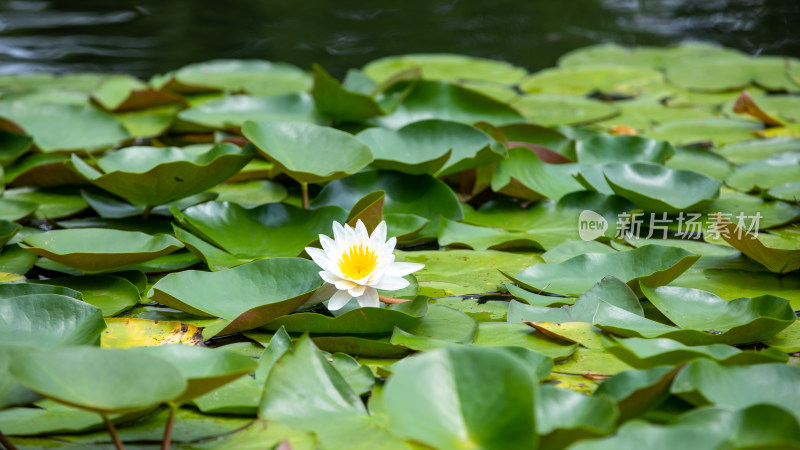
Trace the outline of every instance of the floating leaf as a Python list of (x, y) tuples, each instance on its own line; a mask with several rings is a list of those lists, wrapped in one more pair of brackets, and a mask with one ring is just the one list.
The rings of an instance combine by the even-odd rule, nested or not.
[(763, 129), (761, 124), (750, 121), (715, 118), (699, 119), (673, 121), (656, 127), (648, 133), (648, 137), (655, 139), (668, 141), (674, 145), (683, 145), (710, 141), (717, 145), (725, 145), (753, 139), (759, 131)]
[[(183, 377), (173, 364), (160, 358), (128, 350), (87, 347), (73, 347), (21, 355), (15, 358), (10, 367), (10, 372), (18, 382), (44, 396), (65, 404), (101, 413), (122, 413), (146, 409), (177, 397), (187, 388)], [(74, 363), (81, 360), (81, 364)]]
[(701, 346), (688, 346), (672, 339), (651, 339), (629, 338), (613, 340), (614, 344), (607, 348), (609, 352), (634, 367), (640, 369), (646, 369), (663, 365), (678, 365), (697, 358), (708, 358), (726, 365), (740, 365), (781, 362), (785, 362), (787, 358), (785, 354), (768, 350), (758, 352), (752, 351), (743, 351), (728, 345), (716, 344)]
[(80, 292), (82, 299), (86, 302), (100, 309), (105, 317), (114, 316), (133, 307), (141, 301), (138, 288), (128, 280), (119, 276), (103, 275), (88, 275), (84, 276), (57, 277), (46, 280), (36, 281), (44, 284), (40, 286), (50, 285), (54, 287), (61, 286)]
[(372, 152), (368, 147), (350, 134), (334, 129), (301, 122), (265, 121), (259, 122), (247, 121), (242, 128), (242, 132), (262, 153), (266, 157), (292, 178), (301, 183), (315, 183), (339, 179), (358, 172), (373, 160)]
[(314, 210), (308, 210), (282, 203), (273, 203), (249, 209), (244, 208), (235, 203), (223, 202), (208, 202), (188, 208), (182, 212), (175, 212), (176, 219), (193, 233), (224, 250), (236, 258), (247, 259), (282, 256), (297, 256), (303, 252), (304, 247), (316, 240), (319, 234), (329, 234), (332, 221), (343, 222), (346, 217), (345, 211), (333, 206), (325, 207)]
[(669, 158), (673, 157), (676, 151), (674, 147), (667, 142), (655, 140), (640, 136), (615, 136), (602, 134), (589, 139), (577, 142), (576, 153), (579, 162), (590, 164), (619, 163), (631, 163), (638, 162), (662, 164)]
[(183, 101), (181, 97), (169, 91), (153, 89), (143, 82), (131, 76), (119, 75), (106, 78), (91, 92), (91, 99), (108, 111), (114, 111), (135, 110)]
[(584, 124), (610, 118), (618, 114), (618, 110), (613, 106), (591, 99), (562, 95), (543, 94), (521, 96), (511, 104), (520, 110), (527, 119), (535, 124), (544, 126), (573, 125)]
[(0, 342), (48, 348), (81, 345), (94, 345), (99, 342), (100, 334), (105, 327), (100, 310), (79, 300), (64, 295), (52, 294), (32, 294), (0, 299), (0, 323)]
[(577, 344), (569, 343), (559, 339), (552, 339), (546, 335), (524, 324), (491, 322), (479, 323), (478, 331), (474, 345), (495, 347), (500, 346), (516, 346), (528, 349), (552, 358), (556, 361), (563, 361), (570, 357), (576, 350)]
[(398, 328), (395, 329), (390, 340), (391, 344), (406, 347), (413, 350), (424, 351), (450, 345), (469, 344), (474, 341), (478, 325), (477, 321), (463, 312), (444, 306), (431, 304), (423, 318), (415, 323), (402, 329)]
[(427, 311), (427, 297), (419, 296), (412, 301), (391, 305), (386, 308), (375, 307), (357, 308), (335, 317), (330, 317), (317, 313), (298, 313), (280, 317), (263, 326), (266, 330), (276, 330), (283, 327), (287, 332), (341, 334), (370, 334), (389, 333), (396, 327), (407, 328), (418, 322)]
[(506, 84), (515, 84), (526, 74), (525, 70), (505, 62), (453, 54), (409, 54), (405, 55), (380, 58), (371, 62), (364, 67), (364, 72), (379, 83), (387, 80), (398, 73), (409, 69), (418, 68), (426, 80), (437, 80), (454, 82), (464, 80), (472, 80)]
[(790, 228), (785, 233), (773, 234), (764, 233), (752, 234), (719, 215), (716, 215), (717, 221), (716, 225), (720, 231), (720, 236), (727, 242), (774, 273), (787, 273), (800, 268), (800, 234)]
[[(322, 284), (316, 264), (311, 261), (298, 258), (272, 258), (254, 262), (219, 272), (185, 271), (168, 275), (157, 282), (150, 291), (150, 297), (163, 304), (200, 316), (216, 316), (231, 322), (216, 334), (227, 334), (259, 327), (278, 317), (288, 314), (304, 303), (309, 296)], [(225, 298), (226, 302), (220, 302), (219, 298)]]
[(614, 193), (631, 201), (648, 211), (663, 213), (671, 213), (700, 211), (718, 197), (721, 182), (696, 172), (687, 170), (672, 170), (660, 165), (645, 163), (636, 163), (632, 164), (608, 164), (603, 167), (602, 172), (608, 184)]
[[(766, 364), (739, 366), (724, 366), (707, 359), (700, 359), (689, 364), (678, 374), (670, 391), (697, 405), (712, 403), (721, 406), (740, 409), (759, 404), (775, 405), (792, 413), (796, 418), (800, 417), (800, 397), (798, 390), (800, 386), (800, 367), (783, 364)], [(747, 390), (741, 387), (747, 385)]]
[(182, 111), (177, 115), (180, 120), (194, 124), (206, 129), (239, 131), (246, 121), (288, 120), (312, 123), (320, 123), (321, 119), (314, 109), (314, 102), (310, 95), (303, 93), (292, 93), (281, 95), (262, 97), (242, 95), (229, 96), (207, 102), (197, 106)]
[(600, 395), (588, 396), (567, 390), (547, 385), (539, 386), (537, 401), (535, 405), (536, 415), (536, 431), (542, 436), (541, 447), (546, 449), (565, 448), (572, 443), (579, 440), (611, 434), (615, 427), (619, 412), (613, 398)]
[(236, 92), (243, 91), (256, 95), (273, 95), (307, 91), (311, 86), (311, 77), (305, 72), (293, 65), (285, 63), (276, 63), (260, 60), (243, 60), (220, 59), (188, 65), (176, 71), (168, 82), (167, 87), (182, 92), (198, 92), (218, 90), (223, 90)]
[(575, 95), (585, 95), (597, 91), (609, 94), (618, 94), (637, 95), (657, 87), (663, 84), (663, 75), (658, 71), (645, 68), (638, 68), (607, 64), (605, 65), (583, 65), (570, 68), (555, 68), (542, 70), (526, 78), (520, 85), (520, 89), (526, 92), (535, 93), (545, 93)]
[[(500, 125), (525, 121), (523, 115), (513, 107), (471, 90), (457, 85), (434, 81), (416, 81), (407, 95), (393, 113), (374, 119), (379, 125), (392, 129), (398, 129), (408, 124), (422, 120), (433, 119), (438, 119), (464, 123), (470, 125), (480, 121), (485, 121), (496, 125)], [(385, 93), (389, 95), (398, 91), (408, 89), (408, 82), (397, 83)]]
[(74, 155), (71, 162), (74, 168), (93, 184), (125, 199), (135, 205), (155, 206), (171, 202), (203, 191), (225, 180), (238, 171), (252, 158), (254, 151), (251, 147), (240, 148), (232, 144), (222, 143), (203, 153), (193, 154), (177, 148), (131, 147), (116, 151), (96, 161), (103, 172), (97, 171)]
[[(44, 103), (21, 100), (0, 102), (0, 116), (12, 121), (24, 130), (26, 134), (32, 137), (37, 148), (43, 152), (96, 151), (111, 147), (130, 138), (127, 132), (112, 116), (91, 106), (60, 103)], [(91, 129), (91, 133), (83, 132)]]
[(23, 238), (26, 250), (88, 273), (107, 271), (151, 260), (159, 256), (172, 252), (184, 246), (176, 239), (167, 235), (150, 236), (143, 233), (104, 229), (83, 228), (79, 229), (57, 230), (28, 235)]
[(318, 112), (323, 116), (337, 122), (362, 122), (368, 119), (385, 114), (384, 110), (375, 98), (365, 93), (349, 90), (329, 74), (317, 63), (312, 66), (314, 73), (314, 85), (311, 92)]
[(605, 254), (593, 253), (577, 256), (557, 264), (542, 264), (531, 266), (509, 278), (529, 290), (545, 291), (556, 294), (569, 295), (581, 295), (593, 286), (599, 279), (611, 275), (627, 283), (634, 291), (638, 291), (639, 281), (649, 286), (657, 286), (669, 283), (696, 262), (699, 256), (679, 248), (648, 245), (631, 251)]
[(380, 128), (368, 128), (356, 136), (371, 148), (375, 156), (372, 166), (378, 169), (389, 169), (411, 174), (434, 174), (447, 175), (494, 162), (502, 158), (505, 153), (501, 146), (486, 134), (473, 127), (461, 123), (435, 119), (430, 119), (408, 124), (397, 130), (388, 130)]
[(492, 190), (512, 196), (532, 200), (546, 198), (557, 200), (570, 193), (584, 190), (580, 183), (571, 178), (582, 168), (575, 164), (545, 164), (535, 153), (526, 148), (517, 147), (509, 149), (508, 158), (497, 162), (492, 178), (491, 185)]
[(71, 216), (87, 209), (88, 205), (77, 189), (61, 188), (56, 189), (28, 188), (21, 188), (6, 190), (3, 196), (8, 199), (35, 203), (39, 205), (34, 214), (34, 219), (58, 219)]
[(800, 153), (788, 152), (774, 155), (762, 160), (752, 161), (743, 164), (735, 169), (725, 181), (728, 186), (743, 192), (748, 192), (759, 189), (766, 190), (799, 180), (797, 173), (800, 166)]
[(486, 250), (490, 249), (497, 250), (515, 248), (540, 248), (541, 246), (536, 240), (535, 235), (529, 233), (509, 232), (504, 230), (471, 225), (453, 221), (443, 218), (440, 223), (438, 242), (443, 246), (464, 246), (476, 250)]
[[(460, 347), (447, 347), (412, 357), (393, 366), (393, 374), (385, 387), (383, 400), (392, 430), (408, 438), (436, 448), (455, 448), (473, 446), (489, 448), (512, 447), (534, 448), (537, 442), (534, 413), (534, 386), (527, 367), (516, 357), (500, 349)], [(497, 420), (497, 414), (505, 414), (503, 420)], [(432, 379), (439, 380), (436, 384), (425, 382)]]

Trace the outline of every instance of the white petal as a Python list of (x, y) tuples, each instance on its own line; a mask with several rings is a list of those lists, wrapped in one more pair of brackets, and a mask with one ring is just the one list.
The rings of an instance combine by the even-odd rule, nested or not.
[(340, 290), (348, 290), (353, 288), (357, 286), (357, 284), (352, 281), (348, 280), (340, 280), (335, 282), (335, 287)]
[(333, 284), (325, 284), (314, 292), (305, 303), (305, 305), (312, 305), (320, 303), (329, 299), (338, 291)]
[(382, 247), (386, 242), (387, 225), (385, 221), (381, 221), (378, 225), (373, 231), (370, 237), (370, 241), (373, 247), (378, 248)]
[(397, 241), (396, 237), (391, 237), (386, 243), (384, 247), (384, 251), (391, 253), (393, 252), (396, 245)]
[(376, 289), (367, 287), (365, 290), (363, 295), (357, 298), (358, 303), (362, 307), (380, 307), (379, 299), (378, 294)]
[(331, 259), (336, 259), (341, 255), (338, 251), (336, 243), (329, 237), (324, 235), (319, 235), (319, 240), (325, 254)]
[(315, 263), (324, 269), (328, 265), (330, 265), (330, 260), (328, 256), (323, 250), (317, 248), (307, 247), (305, 249), (306, 253), (310, 256)]
[(367, 286), (361, 285), (357, 285), (347, 291), (353, 297), (359, 297), (364, 294), (366, 287)]
[(344, 240), (344, 231), (342, 225), (335, 221), (334, 220), (332, 228), (333, 230), (334, 240), (338, 242), (343, 242)]
[(337, 291), (330, 299), (327, 305), (328, 310), (337, 310), (342, 308), (350, 300), (351, 296), (347, 291)]
[[(332, 284), (338, 283), (338, 282), (342, 281), (342, 278), (335, 274), (327, 271), (320, 271), (319, 274), (322, 279), (326, 282)], [(337, 286), (337, 289), (341, 289), (339, 288)]]
[(401, 277), (412, 273), (424, 268), (424, 264), (403, 262), (394, 262), (384, 270), (386, 275), (397, 276)]
[(344, 224), (343, 229), (344, 227), (344, 234), (346, 245), (346, 247), (350, 247), (360, 241), (359, 240), (355, 232), (348, 224)]
[(405, 288), (409, 285), (409, 281), (403, 278), (395, 276), (385, 276), (373, 287), (377, 289), (388, 290), (394, 291)]
[(368, 241), (370, 237), (365, 225), (364, 224), (361, 220), (362, 219), (358, 219), (355, 229), (356, 234), (360, 240), (364, 241)]

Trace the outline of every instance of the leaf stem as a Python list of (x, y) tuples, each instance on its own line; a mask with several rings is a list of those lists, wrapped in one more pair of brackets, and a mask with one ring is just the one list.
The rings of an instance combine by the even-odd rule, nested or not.
[(0, 444), (1, 444), (8, 450), (17, 450), (17, 448), (0, 430)]
[(168, 419), (163, 436), (161, 450), (169, 450), (171, 446), (172, 435), (176, 413), (177, 407), (176, 405), (170, 405), (170, 410)]
[(142, 218), (146, 220), (149, 216), (153, 208), (153, 206), (149, 206), (148, 204), (142, 214)]
[(300, 182), (301, 186), (302, 200), (302, 205), (303, 209), (308, 209), (308, 205), (309, 201), (308, 196), (308, 183), (302, 182)]
[(410, 299), (401, 299), (389, 297), (384, 296), (379, 294), (379, 300), (385, 303), (390, 304), (396, 304), (411, 301)]
[(117, 450), (126, 450), (118, 434), (116, 429), (113, 424), (106, 415), (101, 413), (101, 416), (112, 439)]

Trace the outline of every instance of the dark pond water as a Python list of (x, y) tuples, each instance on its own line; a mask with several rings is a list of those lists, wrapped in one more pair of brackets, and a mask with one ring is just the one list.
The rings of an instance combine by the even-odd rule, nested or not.
[(800, 56), (800, 0), (502, 0), (488, 1), (446, 0), (360, 1), (302, 0), (0, 0), (0, 73), (95, 71), (125, 72), (145, 76), (173, 69), (192, 62), (218, 58), (257, 58), (294, 63), (306, 68), (316, 61), (339, 76), (349, 67), (358, 67), (377, 57), (412, 52), (452, 52), (507, 60), (534, 70), (553, 65), (558, 56), (570, 50), (604, 41), (630, 45), (666, 45), (688, 40), (716, 42), (754, 54), (778, 54)]

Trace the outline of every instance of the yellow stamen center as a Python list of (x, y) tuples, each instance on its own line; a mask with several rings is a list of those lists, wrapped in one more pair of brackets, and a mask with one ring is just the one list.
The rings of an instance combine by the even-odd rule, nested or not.
[(364, 247), (362, 243), (357, 246), (355, 245), (344, 251), (339, 262), (339, 266), (340, 270), (345, 277), (356, 280), (363, 278), (370, 274), (377, 264), (377, 255), (367, 247)]

